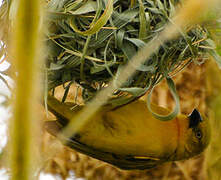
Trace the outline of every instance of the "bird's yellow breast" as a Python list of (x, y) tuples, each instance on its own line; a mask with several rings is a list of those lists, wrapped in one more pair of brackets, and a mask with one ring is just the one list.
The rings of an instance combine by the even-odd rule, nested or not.
[[(118, 154), (127, 154), (142, 156), (162, 157), (169, 156), (175, 151), (177, 147), (178, 135), (178, 122), (176, 118), (170, 121), (163, 122), (154, 118), (148, 110), (144, 101), (136, 101), (128, 105), (124, 106), (113, 111), (105, 111), (101, 110), (92, 117), (87, 125), (81, 130), (80, 135), (81, 136), (80, 140), (81, 142), (100, 150), (104, 151), (111, 152)], [(166, 109), (162, 108), (162, 109), (157, 108), (159, 112), (163, 114), (168, 113)]]

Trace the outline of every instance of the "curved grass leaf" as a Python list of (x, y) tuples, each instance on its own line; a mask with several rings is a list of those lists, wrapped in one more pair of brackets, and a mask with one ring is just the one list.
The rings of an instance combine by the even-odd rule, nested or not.
[(93, 12), (97, 10), (97, 3), (94, 1), (90, 0), (88, 1), (79, 8), (71, 6), (70, 6), (65, 10), (68, 12), (74, 15), (79, 15), (88, 13)]
[(173, 80), (169, 77), (166, 78), (168, 86), (172, 95), (174, 99), (176, 104), (174, 110), (170, 114), (163, 116), (165, 115), (158, 114), (151, 109), (151, 95), (154, 88), (152, 88), (152, 89), (148, 95), (147, 102), (147, 106), (150, 111), (154, 117), (162, 121), (166, 121), (174, 119), (178, 114), (180, 111), (180, 106), (179, 97), (176, 91), (176, 90)]
[(120, 14), (114, 11), (112, 15), (113, 21), (113, 23), (116, 28), (114, 29), (101, 29), (98, 33), (97, 37), (96, 38), (92, 38), (90, 45), (91, 47), (95, 47), (100, 45), (102, 43), (116, 31), (123, 28), (123, 27), (127, 25), (137, 16), (139, 12), (138, 13), (137, 9), (133, 9), (131, 10), (127, 10), (127, 11)]
[(113, 11), (113, 0), (109, 0), (105, 10), (104, 9), (104, 13), (101, 16), (96, 22), (91, 24), (89, 29), (85, 31), (80, 31), (77, 26), (75, 22), (75, 18), (70, 18), (69, 21), (70, 26), (75, 32), (85, 36), (92, 35), (99, 31), (107, 22), (111, 16), (111, 15)]

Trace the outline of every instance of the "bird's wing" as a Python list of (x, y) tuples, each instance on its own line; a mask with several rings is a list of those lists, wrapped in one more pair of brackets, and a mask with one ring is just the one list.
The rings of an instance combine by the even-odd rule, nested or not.
[[(87, 155), (92, 157), (106, 162), (118, 167), (119, 168), (127, 170), (132, 169), (149, 169), (154, 167), (163, 161), (157, 158), (150, 157), (144, 156), (146, 157), (140, 157), (132, 155), (123, 155), (110, 152), (105, 152), (99, 149), (94, 148), (82, 143), (78, 140), (77, 135), (71, 138), (67, 138), (65, 144), (66, 145), (79, 152)], [(47, 131), (51, 134), (55, 136), (62, 130), (63, 126), (57, 121), (47, 121), (49, 122), (45, 122), (45, 127)]]

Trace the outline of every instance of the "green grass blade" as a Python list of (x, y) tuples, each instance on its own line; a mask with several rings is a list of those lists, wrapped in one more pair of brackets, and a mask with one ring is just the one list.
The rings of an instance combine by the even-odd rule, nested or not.
[(99, 31), (107, 22), (111, 16), (113, 11), (113, 0), (109, 0), (103, 14), (102, 15), (95, 23), (93, 22), (91, 23), (93, 24), (91, 24), (89, 29), (85, 31), (80, 31), (76, 25), (75, 22), (75, 18), (73, 18), (69, 19), (69, 22), (71, 27), (75, 32), (85, 36), (92, 35)]
[(151, 95), (154, 88), (149, 92), (147, 100), (147, 106), (148, 108), (151, 112), (154, 117), (162, 121), (166, 121), (174, 119), (178, 114), (180, 111), (180, 106), (179, 97), (176, 90), (173, 80), (169, 77), (166, 78), (168, 86), (172, 95), (174, 99), (176, 104), (175, 103), (175, 107), (173, 111), (174, 112), (168, 113), (170, 114), (163, 116), (165, 115), (158, 114), (151, 109)]

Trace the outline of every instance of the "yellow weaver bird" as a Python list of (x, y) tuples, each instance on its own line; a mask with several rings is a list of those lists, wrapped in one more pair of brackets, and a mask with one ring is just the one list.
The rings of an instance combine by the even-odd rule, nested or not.
[[(201, 116), (195, 108), (189, 116), (181, 114), (169, 121), (161, 121), (153, 117), (151, 113), (146, 106), (146, 102), (138, 100), (124, 106), (114, 109), (104, 106), (94, 115), (90, 118), (87, 124), (72, 137), (67, 140), (66, 145), (80, 152), (95, 158), (109, 163), (123, 169), (148, 169), (165, 162), (187, 159), (199, 154), (206, 148), (209, 143), (210, 137), (210, 127), (207, 119)], [(52, 134), (56, 136), (68, 123), (70, 119), (78, 113), (81, 109), (81, 106), (71, 111), (71, 106), (61, 102), (49, 95), (48, 100), (48, 109), (57, 117), (57, 121), (49, 121), (45, 123), (46, 129)], [(169, 114), (170, 110), (152, 104), (152, 109), (157, 113), (163, 115)]]

